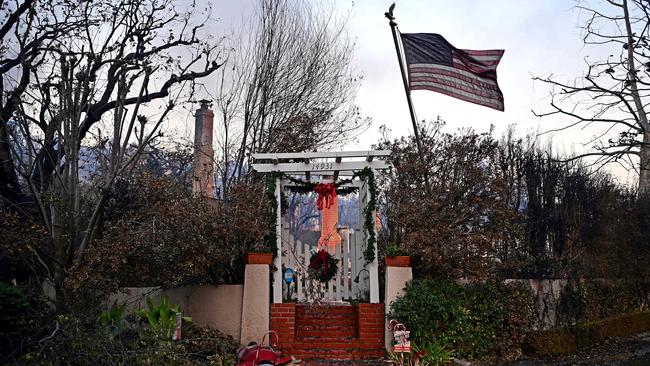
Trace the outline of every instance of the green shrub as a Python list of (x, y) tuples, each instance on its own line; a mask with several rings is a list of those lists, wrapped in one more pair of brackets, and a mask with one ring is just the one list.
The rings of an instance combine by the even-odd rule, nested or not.
[(5, 357), (9, 357), (14, 351), (38, 341), (40, 339), (47, 336), (43, 331), (51, 317), (50, 309), (37, 291), (37, 290), (26, 287), (16, 286), (8, 283), (0, 282), (0, 364), (5, 364)]
[(624, 281), (611, 280), (603, 281), (590, 281), (579, 284), (579, 293), (581, 304), (580, 312), (578, 320), (582, 322), (594, 321), (606, 318), (613, 315), (633, 312), (639, 309), (639, 299), (634, 288)]
[(59, 316), (55, 326), (48, 327), (47, 334), (53, 334), (52, 338), (46, 338), (24, 353), (16, 355), (12, 360), (4, 360), (3, 364), (30, 365), (52, 365), (55, 360), (62, 365), (78, 366), (93, 365), (105, 366), (112, 365), (181, 365), (235, 365), (235, 354), (238, 344), (232, 337), (226, 336), (213, 329), (190, 326), (184, 334), (182, 340), (177, 342), (161, 341), (150, 327), (128, 327), (121, 333), (115, 337), (97, 321), (87, 322), (73, 317)]
[(528, 353), (542, 357), (567, 355), (574, 352), (579, 348), (591, 346), (611, 337), (622, 337), (645, 332), (650, 330), (650, 312), (638, 312), (613, 316), (606, 319), (576, 325), (559, 329), (535, 332), (530, 334), (526, 343)]
[(567, 355), (576, 351), (577, 347), (575, 334), (569, 329), (556, 329), (552, 330), (538, 331), (530, 334), (526, 344), (526, 353), (542, 357), (552, 357), (564, 355)]
[(588, 279), (571, 283), (562, 290), (558, 310), (558, 325), (569, 326), (579, 323), (586, 323), (604, 319), (617, 314), (625, 314), (642, 310), (645, 306), (643, 297), (639, 292), (639, 283), (622, 279)]
[(18, 323), (24, 320), (24, 314), (29, 311), (30, 304), (30, 300), (27, 293), (24, 289), (20, 288), (8, 283), (0, 282), (0, 329), (7, 330), (15, 327), (19, 325)]
[(521, 285), (506, 285), (486, 283), (463, 286), (450, 281), (437, 281), (426, 279), (413, 281), (407, 284), (405, 294), (391, 304), (391, 317), (404, 323), (410, 329), (412, 339), (419, 344), (437, 344), (443, 347), (454, 350), (458, 356), (468, 358), (512, 358), (518, 355), (532, 320), (532, 300), (529, 292)]

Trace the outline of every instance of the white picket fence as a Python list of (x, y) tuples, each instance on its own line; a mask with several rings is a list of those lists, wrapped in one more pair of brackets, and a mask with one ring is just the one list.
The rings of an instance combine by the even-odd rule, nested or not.
[(290, 269), (294, 271), (294, 281), (290, 283), (283, 281), (283, 300), (312, 301), (318, 299), (329, 301), (368, 300), (370, 286), (369, 273), (365, 266), (363, 255), (366, 245), (362, 231), (345, 228), (338, 229), (343, 242), (331, 254), (339, 261), (338, 270), (335, 277), (325, 284), (308, 277), (309, 258), (317, 251), (316, 245), (310, 245), (294, 239), (289, 230), (289, 226), (283, 221), (282, 238), (282, 261), (283, 269)]

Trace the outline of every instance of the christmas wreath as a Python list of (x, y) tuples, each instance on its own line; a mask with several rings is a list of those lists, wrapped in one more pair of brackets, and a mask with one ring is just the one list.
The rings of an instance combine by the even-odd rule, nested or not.
[(338, 261), (326, 250), (322, 249), (312, 255), (310, 259), (309, 270), (312, 276), (316, 277), (319, 281), (324, 282), (328, 282), (334, 277), (337, 272), (338, 268)]

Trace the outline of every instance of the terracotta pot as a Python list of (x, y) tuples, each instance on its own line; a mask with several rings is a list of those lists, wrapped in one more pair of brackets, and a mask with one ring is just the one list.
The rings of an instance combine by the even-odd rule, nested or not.
[(385, 260), (386, 266), (391, 267), (411, 267), (411, 257), (409, 256), (385, 256)]
[(246, 264), (265, 264), (270, 265), (273, 261), (273, 254), (271, 253), (247, 253), (246, 256)]

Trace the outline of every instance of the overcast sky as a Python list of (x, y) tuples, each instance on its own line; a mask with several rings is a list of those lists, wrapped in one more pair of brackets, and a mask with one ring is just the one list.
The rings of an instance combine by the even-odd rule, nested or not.
[[(520, 133), (547, 131), (568, 122), (557, 118), (539, 119), (530, 110), (548, 111), (549, 89), (545, 84), (532, 81), (532, 76), (547, 76), (552, 73), (558, 80), (567, 81), (581, 75), (585, 69), (584, 56), (589, 55), (593, 58), (611, 53), (611, 50), (584, 47), (581, 40), (581, 14), (575, 7), (576, 2), (572, 0), (403, 0), (397, 2), (394, 15), (402, 33), (421, 32), (442, 34), (455, 47), (469, 49), (506, 49), (498, 70), (498, 81), (505, 98), (505, 112), (500, 112), (429, 91), (413, 91), (412, 96), (418, 120), (432, 120), (439, 116), (446, 121), (448, 130), (464, 127), (471, 127), (479, 131), (487, 131), (492, 123), (497, 133), (502, 133), (512, 123)], [(343, 13), (353, 10), (349, 25), (350, 36), (356, 39), (356, 68), (364, 78), (356, 100), (363, 113), (373, 118), (374, 124), (357, 143), (350, 145), (347, 149), (366, 149), (379, 138), (378, 127), (384, 123), (391, 129), (393, 138), (413, 132), (390, 29), (384, 14), (391, 2), (374, 0), (335, 0), (334, 5)], [(215, 30), (222, 31), (237, 25), (250, 15), (254, 8), (255, 0), (214, 1), (214, 14), (221, 19)], [(584, 150), (583, 143), (593, 136), (595, 130), (575, 130), (543, 136), (551, 139), (557, 149), (566, 153)], [(603, 5), (596, 0), (593, 3), (597, 8)]]

